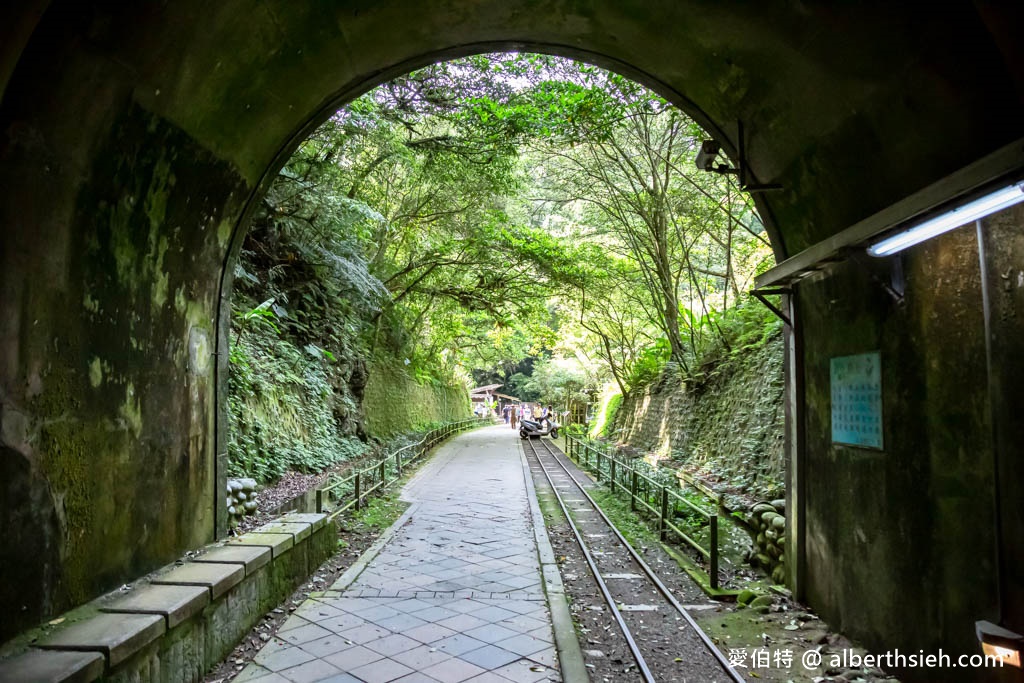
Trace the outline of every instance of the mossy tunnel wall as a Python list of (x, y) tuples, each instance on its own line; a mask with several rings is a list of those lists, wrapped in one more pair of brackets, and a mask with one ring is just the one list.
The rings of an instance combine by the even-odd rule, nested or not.
[[(5, 548), (34, 548), (29, 558), (0, 557), (2, 638), (170, 559), (222, 531), (223, 417), (216, 412), (227, 360), (218, 306), (231, 289), (229, 261), (246, 223), (246, 210), (298, 140), (342, 102), (391, 76), (442, 57), (517, 47), (582, 57), (636, 77), (681, 105), (735, 153), (736, 121), (743, 121), (750, 169), (756, 179), (784, 187), (757, 199), (781, 261), (1024, 135), (1024, 57), (1015, 38), (1024, 23), (1016, 3), (959, 2), (922, 12), (901, 3), (826, 5), (660, 0), (466, 0), (316, 3), (262, 2), (87, 3), (35, 1), (0, 8), (0, 302), (0, 522), (14, 536)], [(973, 619), (994, 616), (992, 506), (991, 443), (1015, 443), (1006, 414), (993, 432), (976, 355), (984, 345), (974, 298), (979, 271), (964, 237), (954, 236), (909, 255), (907, 299), (895, 308), (863, 264), (847, 261), (828, 278), (801, 283), (795, 293), (806, 405), (797, 405), (791, 456), (803, 463), (807, 567), (804, 590), (816, 607), (876, 647), (941, 641), (965, 646)], [(828, 357), (875, 349), (883, 355), (886, 449), (878, 454), (833, 447), (829, 438)], [(1002, 379), (1020, 376), (1019, 289), (1004, 290), (996, 359)], [(1014, 283), (1020, 260), (1021, 214), (1013, 213), (994, 230), (989, 277)], [(1019, 559), (1023, 534), (1019, 512), (1004, 515), (1004, 550)], [(1020, 482), (1020, 456), (1005, 449), (1004, 474)], [(1017, 385), (1005, 380), (994, 412), (1006, 411)], [(1019, 561), (1007, 593), (1021, 615)]]

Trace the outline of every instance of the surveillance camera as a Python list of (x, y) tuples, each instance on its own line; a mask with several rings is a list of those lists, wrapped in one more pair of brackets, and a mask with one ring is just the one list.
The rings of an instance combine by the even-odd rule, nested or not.
[(700, 150), (696, 158), (696, 166), (703, 171), (710, 172), (714, 170), (714, 164), (720, 150), (720, 144), (714, 140), (706, 140), (702, 142)]

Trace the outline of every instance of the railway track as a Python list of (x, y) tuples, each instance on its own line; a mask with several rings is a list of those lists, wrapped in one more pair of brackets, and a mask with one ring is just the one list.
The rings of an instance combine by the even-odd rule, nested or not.
[(646, 683), (677, 681), (698, 681), (702, 683), (739, 682), (744, 680), (732, 667), (665, 585), (618, 531), (593, 500), (585, 488), (563, 461), (564, 455), (546, 439), (527, 439), (522, 442), (530, 468), (543, 474), (566, 518), (608, 608), (618, 626), (636, 662), (637, 672)]

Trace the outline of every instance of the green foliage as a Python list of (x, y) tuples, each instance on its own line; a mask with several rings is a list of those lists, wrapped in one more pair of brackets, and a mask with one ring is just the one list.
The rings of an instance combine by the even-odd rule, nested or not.
[(443, 423), (469, 418), (471, 414), (468, 393), (464, 384), (421, 383), (408, 373), (406, 366), (393, 362), (387, 363), (378, 358), (371, 366), (363, 401), (369, 431), (382, 438), (410, 432), (426, 431)]
[(321, 470), (338, 462), (361, 456), (367, 445), (340, 432), (335, 413), (355, 413), (359, 407), (351, 403), (344, 405), (346, 397), (335, 392), (332, 386), (330, 360), (311, 356), (288, 341), (257, 328), (233, 344), (229, 380), (229, 473), (233, 476), (251, 476), (261, 481), (270, 481), (290, 470), (309, 472)]
[(609, 393), (604, 395), (593, 427), (590, 432), (590, 438), (604, 438), (609, 435), (614, 425), (617, 414), (623, 400), (623, 395), (620, 393)]
[(629, 386), (633, 388), (644, 386), (653, 382), (661, 375), (670, 359), (671, 355), (670, 346), (666, 338), (660, 338), (643, 350), (633, 363), (628, 366), (627, 370), (628, 374), (627, 379)]
[(563, 407), (591, 402), (597, 387), (613, 379), (623, 396), (654, 380), (668, 367), (699, 376), (766, 336), (747, 326), (751, 311), (731, 313), (753, 273), (765, 267), (767, 238), (750, 201), (725, 177), (695, 172), (691, 161), (700, 128), (663, 99), (621, 76), (564, 59), (537, 55), (483, 55), (430, 66), (385, 84), (350, 103), (304, 141), (271, 186), (257, 213), (236, 271), (231, 358), (231, 468), (266, 479), (289, 468), (315, 469), (351, 456), (369, 436), (393, 435), (433, 421), (465, 415), (464, 383), (472, 372), (505, 384), (504, 393)]

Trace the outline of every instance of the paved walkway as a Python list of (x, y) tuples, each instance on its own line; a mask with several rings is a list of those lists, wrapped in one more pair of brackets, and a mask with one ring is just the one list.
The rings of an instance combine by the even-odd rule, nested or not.
[(528, 683), (559, 678), (548, 605), (545, 598), (517, 433), (503, 425), (464, 433), (444, 446), (403, 491), (403, 498), (414, 503), (406, 522), (354, 580), (346, 574), (325, 594), (302, 604), (235, 681), (282, 682), (449, 683)]

